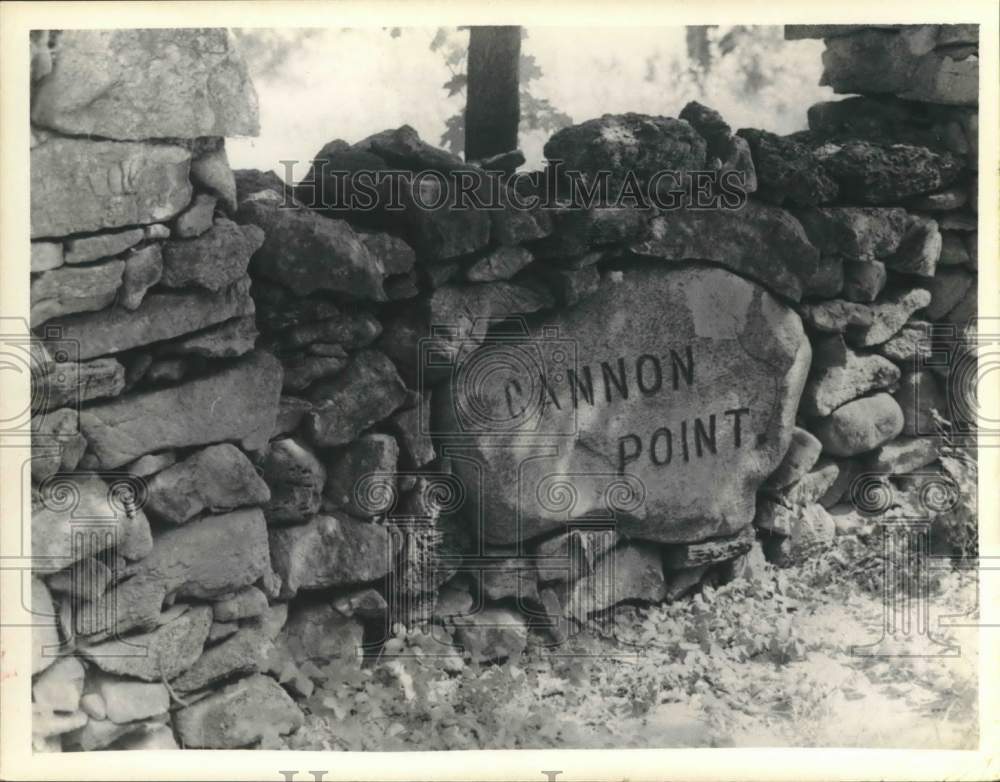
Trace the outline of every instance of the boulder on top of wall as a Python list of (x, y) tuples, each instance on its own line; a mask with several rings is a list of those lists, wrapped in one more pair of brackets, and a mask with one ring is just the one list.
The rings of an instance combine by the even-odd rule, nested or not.
[(854, 261), (870, 261), (883, 258), (895, 252), (906, 230), (906, 211), (901, 208), (851, 207), (827, 207), (810, 209), (799, 209), (794, 212), (810, 241), (824, 254), (835, 254)]
[[(447, 385), (433, 391), (433, 432), (466, 448), (471, 461), (456, 460), (454, 468), (469, 497), (466, 507), (481, 507), (490, 523), (483, 525), (490, 544), (506, 544), (537, 537), (562, 527), (568, 517), (614, 508), (620, 529), (633, 537), (672, 543), (730, 534), (749, 522), (756, 488), (778, 466), (787, 448), (811, 353), (798, 316), (757, 285), (719, 268), (664, 268), (649, 266), (607, 274), (599, 291), (575, 307), (546, 318), (544, 325), (555, 329), (559, 339), (541, 339), (541, 325), (522, 343), (531, 361), (508, 361), (518, 343), (507, 338), (487, 343), (463, 360)], [(697, 428), (715, 445), (694, 442)], [(716, 488), (709, 497), (701, 488), (708, 482)], [(544, 446), (547, 455), (525, 459)], [(560, 488), (569, 483), (574, 490), (563, 495)], [(473, 457), (482, 469), (469, 467)], [(708, 435), (714, 419), (715, 437)]]
[(325, 447), (346, 444), (355, 439), (361, 432), (387, 417), (403, 405), (407, 398), (406, 388), (388, 357), (376, 350), (366, 349), (354, 354), (346, 368), (335, 377), (316, 383), (311, 389), (308, 397), (315, 405), (305, 415), (303, 421), (306, 433), (316, 446)]
[(824, 69), (821, 84), (830, 86), (838, 93), (891, 93), (907, 99), (937, 103), (974, 106), (978, 101), (978, 55), (954, 60), (949, 51), (934, 51), (936, 30), (931, 26), (916, 26), (898, 33), (890, 31), (862, 30), (846, 36), (839, 36), (828, 41), (823, 56)]
[(188, 179), (190, 154), (186, 148), (167, 144), (149, 144), (52, 137), (31, 148), (30, 172), (31, 238), (61, 236), (104, 229), (146, 224), (167, 220), (182, 211), (191, 200), (192, 188)]
[(385, 271), (380, 260), (373, 256), (349, 224), (343, 220), (327, 219), (304, 207), (282, 208), (282, 198), (270, 189), (251, 194), (239, 203), (238, 218), (241, 223), (258, 225), (265, 233), (264, 242), (253, 256), (251, 267), (254, 274), (282, 284), (301, 296), (317, 291), (343, 293), (356, 298), (383, 300), (382, 280)]
[(778, 204), (788, 202), (804, 206), (813, 206), (831, 202), (837, 198), (838, 187), (810, 147), (791, 138), (756, 129), (741, 129), (736, 133), (746, 140), (749, 145), (755, 168), (759, 195)]
[(246, 66), (230, 33), (222, 28), (184, 29), (60, 30), (52, 71), (33, 86), (31, 122), (71, 135), (90, 135), (114, 139), (193, 138), (204, 136), (255, 136), (259, 131), (257, 97)]
[(113, 306), (98, 312), (76, 314), (54, 319), (50, 324), (60, 329), (59, 337), (54, 341), (70, 340), (79, 345), (81, 360), (123, 351), (187, 334), (231, 318), (253, 315), (254, 303), (249, 294), (250, 280), (244, 277), (218, 292), (196, 291), (149, 293), (135, 310), (131, 311), (121, 306)]
[(165, 286), (173, 288), (192, 286), (218, 291), (244, 276), (251, 257), (264, 244), (264, 231), (256, 225), (239, 225), (225, 218), (219, 217), (208, 231), (195, 238), (165, 242), (163, 249), (163, 272), (161, 281)]
[(610, 114), (561, 129), (551, 136), (544, 146), (544, 156), (551, 163), (561, 160), (565, 172), (579, 172), (589, 182), (600, 172), (609, 172), (609, 197), (612, 201), (628, 176), (636, 178), (640, 184), (648, 182), (657, 172), (666, 171), (684, 172), (705, 170), (707, 143), (686, 120), (667, 117), (628, 113), (615, 115)]
[(836, 456), (851, 456), (872, 450), (901, 434), (904, 423), (903, 413), (897, 402), (888, 393), (878, 393), (871, 396), (853, 400), (840, 407), (829, 416), (815, 422), (812, 427), (814, 433), (822, 443), (826, 453)]
[(865, 204), (893, 204), (912, 196), (935, 191), (953, 183), (962, 171), (962, 165), (959, 159), (950, 153), (937, 153), (923, 147), (879, 144), (865, 141), (847, 141), (842, 144), (830, 143), (814, 148), (814, 153), (829, 174), (837, 181), (843, 198)]
[(679, 118), (688, 122), (705, 139), (707, 146), (707, 162), (710, 168), (721, 172), (736, 171), (742, 173), (742, 187), (747, 194), (757, 190), (757, 179), (751, 150), (745, 138), (733, 135), (731, 127), (726, 123), (718, 112), (695, 101), (691, 101), (679, 112)]
[(206, 508), (217, 512), (247, 505), (255, 505), (267, 501), (271, 495), (267, 485), (260, 477), (249, 459), (235, 446), (224, 443), (207, 447), (156, 474), (148, 484), (148, 510), (156, 516), (175, 524), (182, 524)]
[(282, 595), (291, 598), (301, 589), (308, 590), (372, 582), (386, 575), (392, 567), (398, 548), (398, 539), (390, 534), (386, 526), (355, 519), (345, 514), (314, 516), (307, 524), (288, 527), (272, 528), (270, 532), (271, 561), (275, 572), (282, 578)]
[(101, 467), (110, 468), (117, 467), (145, 454), (165, 448), (198, 445), (230, 440), (239, 441), (248, 450), (258, 450), (265, 444), (275, 421), (281, 384), (281, 367), (276, 358), (262, 351), (256, 351), (217, 372), (174, 387), (134, 394), (114, 401), (92, 405), (80, 414), (80, 428)]
[(791, 214), (782, 209), (749, 201), (740, 211), (716, 209), (708, 210), (669, 210), (652, 221), (650, 238), (630, 245), (631, 251), (639, 256), (674, 261), (710, 261), (721, 265), (764, 286), (774, 293), (796, 301), (801, 298), (804, 284), (816, 271), (820, 254), (806, 237), (802, 227)]

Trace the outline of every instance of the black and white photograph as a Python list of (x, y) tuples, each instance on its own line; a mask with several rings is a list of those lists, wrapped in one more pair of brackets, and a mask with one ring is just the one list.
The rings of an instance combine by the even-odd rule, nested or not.
[[(996, 9), (975, 1), (925, 20), (890, 2), (881, 22), (830, 11), (834, 23), (798, 23), (798, 15), (709, 17), (700, 25), (626, 13), (602, 25), (508, 13), (501, 24), (427, 21), (394, 25), (390, 6), (363, 24), (329, 4), (314, 25), (274, 12), (267, 27), (240, 19), (239, 3), (221, 3), (220, 15), (149, 11), (148, 24), (122, 25), (111, 9), (80, 25), (31, 24), (8, 38), (24, 66), (2, 88), (25, 96), (2, 143), (25, 171), (4, 176), (25, 217), (5, 224), (0, 358), (3, 499), (4, 721), (33, 761), (138, 765), (130, 779), (167, 779), (196, 750), (255, 750), (257, 779), (338, 779), (354, 753), (441, 753), (436, 762), (473, 763), (469, 750), (806, 749), (989, 751), (998, 724), (984, 692), (997, 672), (996, 637), (980, 605), (996, 598), (995, 488), (998, 377)], [(552, 756), (529, 780), (597, 778)], [(268, 751), (318, 753), (285, 766)], [(837, 771), (817, 765), (798, 778), (833, 778)], [(8, 659), (15, 635), (26, 655)]]

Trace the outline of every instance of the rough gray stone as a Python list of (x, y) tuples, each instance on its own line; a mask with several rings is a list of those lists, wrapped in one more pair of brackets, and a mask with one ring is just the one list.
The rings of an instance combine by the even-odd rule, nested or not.
[[(456, 373), (451, 382), (434, 393), (434, 431), (461, 444), (483, 469), (473, 471), (464, 459), (455, 462), (455, 471), (467, 490), (469, 507), (481, 507), (489, 521), (484, 532), (492, 544), (512, 543), (557, 529), (571, 516), (614, 509), (623, 533), (662, 542), (683, 542), (734, 533), (751, 520), (754, 490), (779, 464), (787, 448), (811, 352), (797, 315), (757, 286), (719, 268), (675, 269), (643, 268), (609, 276), (597, 295), (545, 322), (557, 328), (559, 339), (486, 345), (466, 359), (466, 366), (507, 368), (489, 375), (489, 383), (477, 383), (477, 374)], [(513, 364), (493, 358), (509, 356), (517, 343), (532, 360)], [(555, 448), (559, 456), (524, 460), (543, 447)], [(712, 484), (711, 497), (701, 489)]]
[(120, 466), (142, 455), (165, 448), (198, 445), (227, 440), (238, 440), (247, 450), (257, 450), (263, 446), (274, 425), (280, 393), (281, 370), (276, 358), (265, 352), (255, 352), (222, 371), (169, 388), (135, 394), (111, 402), (92, 405), (80, 414), (80, 429), (101, 466), (111, 468)]
[(230, 285), (245, 275), (251, 257), (264, 243), (264, 232), (255, 225), (238, 225), (227, 219), (219, 217), (209, 231), (196, 238), (165, 242), (163, 250), (163, 273), (161, 282), (167, 287), (176, 288), (190, 286), (198, 287), (217, 292)]
[(181, 524), (207, 509), (218, 513), (242, 506), (265, 503), (271, 495), (268, 485), (263, 481), (248, 458), (235, 446), (225, 443), (204, 448), (186, 459), (157, 473), (148, 484), (148, 510), (158, 518), (174, 524)]
[(177, 237), (187, 239), (198, 237), (212, 228), (214, 214), (218, 198), (206, 193), (199, 193), (195, 197), (191, 205), (174, 220), (174, 232)]
[(42, 273), (32, 278), (30, 288), (32, 329), (58, 316), (100, 310), (112, 303), (121, 284), (125, 265), (122, 261), (112, 260), (101, 264), (83, 267), (65, 266)]
[(252, 314), (254, 310), (254, 303), (249, 294), (250, 280), (246, 276), (217, 293), (205, 291), (148, 293), (135, 311), (116, 306), (94, 313), (72, 315), (56, 319), (50, 323), (61, 330), (60, 340), (74, 340), (79, 346), (81, 360), (118, 352), (183, 335), (229, 319)]
[(138, 228), (124, 230), (68, 239), (64, 242), (65, 254), (64, 259), (67, 264), (74, 264), (85, 263), (117, 255), (142, 241), (144, 237), (143, 229)]
[(310, 390), (309, 397), (314, 406), (304, 417), (303, 425), (307, 434), (314, 444), (322, 448), (350, 443), (363, 431), (379, 421), (385, 419), (406, 401), (406, 390), (392, 363), (384, 354), (367, 348), (354, 354), (348, 366), (334, 378), (316, 383)]
[(930, 291), (920, 288), (902, 288), (887, 294), (869, 306), (872, 314), (872, 323), (867, 326), (849, 327), (847, 333), (847, 340), (854, 345), (869, 347), (885, 342), (898, 333), (914, 313), (928, 306), (932, 300)]
[(261, 467), (264, 482), (270, 487), (270, 498), (263, 507), (268, 523), (273, 525), (305, 523), (320, 509), (321, 497), (326, 479), (326, 469), (311, 449), (292, 438), (283, 438), (270, 443)]
[(829, 416), (815, 423), (813, 432), (823, 444), (824, 451), (835, 456), (851, 456), (871, 450), (900, 435), (904, 422), (903, 414), (897, 402), (887, 393), (879, 393), (872, 396), (854, 400), (837, 409)]
[(190, 153), (182, 147), (165, 144), (149, 144), (52, 137), (31, 149), (31, 237), (52, 237), (162, 221), (170, 218), (182, 210), (190, 200), (192, 191), (188, 176)]
[(789, 447), (777, 469), (770, 475), (766, 483), (767, 487), (773, 489), (783, 489), (803, 478), (815, 465), (820, 456), (822, 445), (810, 432), (795, 426), (790, 440)]
[(739, 211), (715, 209), (667, 211), (652, 221), (650, 239), (631, 244), (631, 251), (643, 257), (658, 258), (670, 261), (712, 261), (761, 284), (772, 292), (796, 301), (801, 298), (804, 284), (816, 271), (820, 255), (806, 237), (801, 225), (787, 211), (750, 201)]
[(249, 746), (267, 736), (288, 734), (298, 729), (303, 723), (302, 713), (291, 698), (273, 678), (257, 674), (241, 680), (175, 713), (174, 726), (185, 747), (231, 749)]
[(391, 569), (398, 546), (385, 526), (353, 519), (345, 514), (314, 516), (309, 523), (292, 527), (272, 528), (270, 532), (271, 559), (275, 572), (283, 578), (283, 596), (292, 597), (301, 589), (307, 590), (366, 583), (385, 576)]
[(256, 136), (259, 130), (257, 99), (248, 71), (230, 33), (222, 28), (187, 29), (167, 28), (162, 29), (60, 30), (57, 54), (51, 72), (33, 86), (31, 122), (71, 135), (90, 135), (114, 139), (193, 138), (205, 136)]
[(879, 355), (863, 355), (846, 348), (842, 361), (834, 363), (814, 362), (809, 378), (803, 391), (799, 409), (800, 414), (812, 417), (827, 416), (843, 404), (873, 391), (889, 388), (899, 380), (901, 370), (889, 360)]
[(118, 295), (118, 303), (127, 310), (134, 311), (139, 307), (147, 291), (161, 280), (163, 272), (163, 261), (161, 247), (157, 244), (153, 244), (129, 254), (126, 258), (126, 262), (122, 280), (122, 285)]
[(341, 507), (351, 514), (363, 518), (373, 517), (381, 513), (381, 503), (372, 503), (365, 485), (361, 482), (367, 475), (378, 474), (384, 476), (379, 486), (391, 485), (395, 491), (399, 451), (398, 443), (392, 435), (377, 433), (365, 435), (336, 452), (327, 469), (328, 480), (324, 492), (326, 497), (337, 507)]

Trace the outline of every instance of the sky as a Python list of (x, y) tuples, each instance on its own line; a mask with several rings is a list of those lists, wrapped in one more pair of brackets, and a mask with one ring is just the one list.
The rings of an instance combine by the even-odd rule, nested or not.
[[(304, 176), (309, 161), (324, 144), (338, 137), (352, 143), (370, 134), (408, 123), (427, 141), (438, 146), (447, 118), (463, 109), (464, 93), (449, 97), (442, 85), (453, 76), (441, 51), (430, 51), (436, 28), (405, 28), (395, 36), (383, 28), (314, 30), (306, 40), (297, 41), (280, 67), (267, 67), (260, 57), (247, 57), (260, 103), (261, 132), (259, 138), (226, 140), (232, 168), (270, 169), (284, 175), (282, 160), (303, 161), (293, 169), (293, 178)], [(754, 126), (785, 134), (806, 127), (806, 109), (813, 103), (834, 98), (829, 88), (819, 87), (822, 41), (780, 41), (780, 33), (772, 31), (770, 48), (760, 50), (764, 69), (773, 76), (773, 83), (756, 92), (743, 87), (746, 58), (722, 57), (703, 84), (695, 84), (686, 74), (687, 62), (684, 27), (610, 28), (531, 27), (521, 52), (533, 55), (543, 75), (530, 83), (531, 92), (579, 122), (608, 113), (636, 112), (675, 116), (688, 100), (696, 99), (719, 110), (733, 128)], [(543, 145), (552, 131), (522, 131), (520, 141), (529, 169), (541, 166)], [(466, 32), (452, 32), (449, 39), (464, 46)]]

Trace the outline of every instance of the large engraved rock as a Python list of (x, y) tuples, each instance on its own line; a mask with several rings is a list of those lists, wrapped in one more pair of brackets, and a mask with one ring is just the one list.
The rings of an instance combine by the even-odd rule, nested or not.
[(265, 444), (276, 419), (281, 382), (281, 368), (277, 359), (265, 352), (255, 352), (226, 369), (178, 386), (137, 394), (108, 403), (93, 405), (80, 414), (80, 427), (101, 467), (117, 467), (145, 454), (165, 448), (199, 445), (223, 441), (237, 441), (250, 450), (257, 450)]
[(31, 237), (59, 236), (166, 220), (183, 210), (191, 199), (192, 189), (189, 179), (190, 152), (179, 146), (90, 140), (74, 138), (51, 138), (31, 149)]
[(530, 339), (493, 341), (461, 358), (448, 385), (434, 396), (433, 427), (449, 441), (464, 447), (453, 466), (469, 498), (464, 508), (481, 508), (483, 529), (490, 543), (508, 543), (554, 531), (574, 516), (612, 512), (620, 532), (660, 542), (686, 542), (735, 533), (753, 519), (755, 490), (783, 459), (812, 353), (797, 315), (757, 285), (718, 268), (663, 269), (645, 267), (605, 277), (600, 293), (535, 330)]
[(256, 135), (259, 129), (257, 98), (246, 68), (229, 33), (223, 28), (185, 29), (61, 30), (52, 71), (35, 86), (32, 104), (32, 122), (73, 135), (93, 135), (116, 139), (185, 138), (212, 136)]

